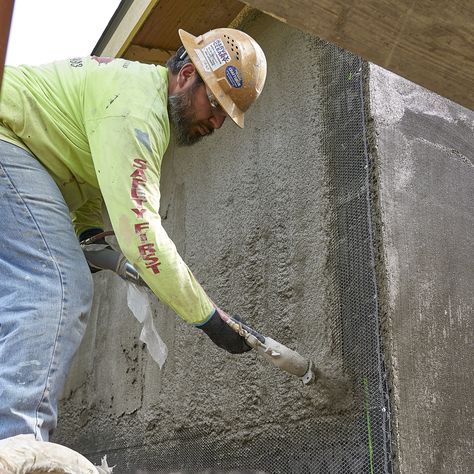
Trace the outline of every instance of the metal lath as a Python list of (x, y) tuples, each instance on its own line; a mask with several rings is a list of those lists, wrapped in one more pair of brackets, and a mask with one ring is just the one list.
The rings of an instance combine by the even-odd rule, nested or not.
[(324, 48), (322, 66), (327, 99), (324, 108), (325, 116), (323, 122), (325, 129), (323, 146), (329, 159), (329, 170), (333, 187), (332, 198), (335, 212), (333, 250), (335, 257), (335, 273), (339, 290), (342, 331), (343, 357), (346, 371), (353, 375), (357, 394), (355, 407), (357, 414), (351, 426), (351, 435), (359, 441), (349, 446), (354, 468), (348, 470), (342, 466), (334, 472), (392, 473), (391, 460), (388, 400), (384, 377), (379, 331), (378, 307), (370, 211), (369, 182), (370, 165), (366, 147), (367, 141), (365, 125), (361, 59), (328, 43)]
[[(354, 403), (351, 412), (324, 417), (318, 416), (297, 423), (281, 420), (281, 428), (249, 442), (231, 441), (212, 433), (196, 432), (179, 435), (176, 439), (155, 444), (143, 442), (143, 432), (128, 432), (128, 439), (119, 444), (111, 434), (104, 433), (103, 441), (113, 452), (113, 462), (120, 466), (120, 472), (228, 472), (232, 470), (251, 472), (310, 474), (391, 473), (390, 433), (388, 427), (389, 415), (380, 344), (376, 286), (371, 226), (368, 177), (370, 165), (367, 155), (362, 82), (362, 64), (361, 59), (330, 44), (321, 44), (321, 78), (324, 91), (322, 143), (331, 182), (331, 202), (333, 210), (330, 270), (338, 296), (340, 320), (333, 337), (337, 352), (342, 354), (344, 370), (354, 382)], [(92, 457), (95, 462), (99, 456), (96, 452)], [(83, 447), (76, 447), (87, 455)]]

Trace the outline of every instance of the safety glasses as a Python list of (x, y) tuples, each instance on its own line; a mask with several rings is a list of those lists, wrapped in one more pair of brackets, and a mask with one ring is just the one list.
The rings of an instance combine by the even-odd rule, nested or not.
[(206, 84), (206, 91), (208, 99), (214, 114), (216, 115), (220, 115), (227, 116), (227, 114), (217, 100), (214, 95), (210, 90)]

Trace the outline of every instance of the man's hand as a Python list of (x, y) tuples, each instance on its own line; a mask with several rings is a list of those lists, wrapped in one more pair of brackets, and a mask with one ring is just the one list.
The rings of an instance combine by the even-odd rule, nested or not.
[[(233, 354), (243, 353), (251, 350), (251, 347), (247, 345), (244, 338), (231, 329), (225, 321), (220, 317), (219, 312), (220, 311), (217, 307), (210, 319), (204, 324), (197, 327), (205, 332), (212, 341), (218, 346)], [(241, 318), (237, 316), (232, 316), (236, 321), (241, 321)]]
[[(103, 232), (103, 229), (99, 228), (91, 228), (80, 233), (79, 240), (82, 244), (82, 242)], [(91, 273), (95, 273), (103, 269), (102, 268), (94, 267), (88, 259), (88, 255), (89, 254), (85, 253), (86, 259), (90, 269)], [(94, 242), (96, 244), (104, 245), (108, 245), (104, 237)]]

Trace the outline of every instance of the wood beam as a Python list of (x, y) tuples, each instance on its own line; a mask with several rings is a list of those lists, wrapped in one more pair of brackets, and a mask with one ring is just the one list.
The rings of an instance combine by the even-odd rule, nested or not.
[(1, 5), (0, 14), (0, 87), (2, 80), (4, 67), (7, 49), (11, 23), (13, 12), (14, 4), (14, 0), (4, 0)]
[(264, 0), (243, 0), (248, 4), (282, 21), (337, 45), (460, 104), (474, 110), (474, 2), (469, 0)]
[(150, 13), (159, 1), (160, 0), (134, 0), (132, 4), (118, 26), (113, 33), (107, 44), (100, 53), (102, 56), (115, 57), (120, 57), (130, 44), (136, 34), (148, 17)]
[(126, 51), (123, 57), (130, 60), (143, 62), (151, 64), (165, 64), (170, 57), (175, 54), (175, 51), (166, 50), (158, 48), (149, 48), (133, 44), (132, 43)]

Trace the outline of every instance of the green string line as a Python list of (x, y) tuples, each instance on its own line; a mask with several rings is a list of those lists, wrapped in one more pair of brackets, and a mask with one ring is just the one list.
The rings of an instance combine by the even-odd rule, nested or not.
[(371, 422), (369, 412), (369, 404), (368, 402), (369, 398), (368, 383), (368, 379), (364, 377), (365, 397), (365, 405), (367, 425), (368, 441), (369, 456), (370, 468), (370, 474), (374, 474), (373, 457), (372, 435), (371, 430)]

